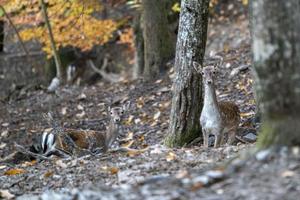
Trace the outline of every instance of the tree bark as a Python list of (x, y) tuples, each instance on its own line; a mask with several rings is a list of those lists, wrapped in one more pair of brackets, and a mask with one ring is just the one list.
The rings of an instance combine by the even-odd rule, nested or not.
[(174, 52), (174, 46), (171, 39), (168, 27), (167, 16), (166, 4), (166, 0), (142, 0), (142, 6), (143, 10), (142, 12), (143, 26), (144, 48), (144, 58), (145, 62), (144, 73), (144, 77), (149, 80), (157, 78), (159, 75), (164, 74), (166, 70), (165, 65), (166, 62), (171, 59)]
[(179, 25), (179, 31), (177, 41), (175, 64), (175, 78), (173, 84), (173, 93), (172, 104), (168, 134), (165, 140), (165, 144), (172, 147), (177, 146), (182, 146), (190, 142), (196, 138), (201, 137), (201, 133), (199, 119), (203, 103), (202, 94), (202, 85), (201, 78), (193, 68), (191, 63), (194, 61), (202, 63), (205, 50), (207, 36), (208, 12), (209, 0), (183, 0), (181, 4), (181, 11)]
[(39, 2), (42, 9), (43, 18), (44, 18), (46, 26), (47, 26), (49, 37), (51, 44), (52, 49), (55, 62), (56, 66), (56, 76), (61, 83), (63, 80), (62, 64), (61, 63), (60, 57), (57, 51), (55, 42), (51, 27), (47, 12), (47, 9), (44, 0), (40, 0)]
[(139, 12), (135, 17), (133, 26), (134, 34), (135, 52), (135, 60), (133, 72), (133, 78), (138, 79), (136, 78), (140, 78), (143, 75), (144, 71), (144, 42), (142, 24), (141, 14)]
[(4, 48), (4, 21), (2, 20), (0, 20), (0, 53), (3, 52)]
[(259, 136), (258, 146), (261, 148), (266, 148), (272, 145), (276, 146), (281, 145), (300, 145), (300, 88), (300, 58), (299, 54), (300, 50), (300, 25), (299, 21), (300, 17), (299, 0), (282, 1), (264, 0), (253, 0), (251, 5), (253, 14), (252, 23), (252, 28), (253, 40), (252, 44), (254, 61), (256, 90), (257, 96), (262, 117), (262, 125), (261, 132)]

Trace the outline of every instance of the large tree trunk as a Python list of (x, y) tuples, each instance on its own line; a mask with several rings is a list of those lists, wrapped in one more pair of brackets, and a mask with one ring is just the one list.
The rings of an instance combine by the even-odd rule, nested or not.
[(265, 148), (274, 145), (300, 145), (300, 77), (300, 25), (299, 21), (300, 17), (299, 0), (282, 1), (266, 0), (253, 0), (252, 5), (253, 18), (252, 23), (254, 62), (254, 66), (256, 73), (256, 90), (262, 117), (262, 126), (258, 144), (260, 148)]
[(165, 65), (166, 62), (171, 59), (174, 53), (174, 46), (171, 39), (168, 27), (167, 16), (166, 4), (166, 0), (142, 0), (142, 5), (143, 9), (142, 13), (143, 25), (144, 49), (144, 58), (145, 62), (144, 73), (144, 77), (149, 80), (150, 79), (154, 79), (160, 75), (160, 74), (164, 74), (166, 70)]
[(141, 14), (137, 13), (135, 17), (133, 26), (134, 34), (135, 51), (134, 60), (135, 58), (133, 73), (133, 78), (139, 78), (143, 75), (144, 69), (144, 42), (142, 24)]
[(0, 20), (0, 53), (3, 52), (4, 48), (4, 21), (2, 20)]
[(207, 36), (208, 14), (208, 10), (209, 0), (183, 0), (182, 2), (176, 51), (175, 66), (175, 79), (173, 85), (173, 92), (172, 107), (170, 117), (170, 123), (167, 137), (164, 142), (169, 146), (181, 146), (191, 141), (196, 138), (201, 136), (201, 133), (199, 119), (203, 103), (202, 96), (202, 89), (201, 78), (192, 67), (192, 62), (194, 61), (202, 63), (205, 50)]

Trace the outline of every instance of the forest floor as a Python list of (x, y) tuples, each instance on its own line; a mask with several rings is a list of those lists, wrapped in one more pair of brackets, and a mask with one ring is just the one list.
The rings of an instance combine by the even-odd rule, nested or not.
[(65, 87), (58, 90), (55, 94), (51, 94), (41, 89), (22, 90), (15, 93), (8, 102), (0, 102), (0, 158), (4, 158), (14, 152), (14, 142), (28, 147), (34, 138), (46, 128), (50, 128), (46, 121), (42, 119), (42, 114), (51, 111), (55, 113), (55, 117), (66, 127), (101, 130), (107, 122), (106, 107), (111, 101), (115, 105), (119, 105), (127, 101), (131, 101), (131, 107), (127, 113), (122, 134), (117, 143), (124, 144), (132, 142), (131, 148), (142, 149), (139, 153), (131, 152), (112, 152), (99, 156), (85, 156), (80, 158), (64, 159), (55, 158), (51, 161), (31, 162), (23, 162), (16, 164), (0, 163), (0, 198), (38, 199), (38, 195), (45, 199), (193, 199), (198, 198), (210, 200), (217, 199), (297, 199), (300, 189), (300, 164), (299, 147), (288, 150), (283, 148), (276, 152), (268, 150), (254, 153), (254, 142), (259, 124), (254, 122), (255, 108), (255, 103), (252, 90), (251, 59), (250, 40), (246, 15), (241, 15), (234, 20), (222, 19), (211, 21), (206, 62), (210, 60), (209, 52), (213, 50), (224, 58), (224, 64), (219, 70), (217, 76), (217, 92), (219, 100), (230, 100), (236, 102), (240, 109), (242, 118), (236, 144), (232, 146), (223, 146), (219, 148), (203, 148), (200, 142), (180, 148), (167, 148), (162, 144), (167, 131), (171, 104), (171, 80), (174, 75), (172, 68), (167, 77), (152, 83), (147, 83), (140, 81), (124, 81), (115, 84), (99, 83), (93, 86), (85, 87)]

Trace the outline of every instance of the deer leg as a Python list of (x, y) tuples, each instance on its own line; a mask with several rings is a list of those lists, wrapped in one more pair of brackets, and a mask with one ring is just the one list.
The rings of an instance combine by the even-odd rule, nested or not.
[(229, 130), (228, 133), (228, 138), (227, 142), (230, 146), (231, 145), (235, 142), (236, 130), (237, 129), (231, 129), (233, 130)]
[(215, 140), (214, 147), (216, 148), (220, 146), (222, 144), (223, 140), (223, 134), (214, 134), (215, 136)]
[(203, 146), (207, 148), (208, 148), (208, 140), (209, 136), (208, 132), (204, 129), (202, 129), (203, 137)]

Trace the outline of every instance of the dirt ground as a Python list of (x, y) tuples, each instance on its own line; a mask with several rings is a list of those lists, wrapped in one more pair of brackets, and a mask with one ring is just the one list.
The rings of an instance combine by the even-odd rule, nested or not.
[(294, 148), (289, 150), (284, 148), (274, 151), (268, 150), (254, 154), (254, 144), (245, 137), (250, 134), (256, 136), (259, 123), (254, 123), (255, 105), (253, 94), (253, 81), (251, 73), (251, 58), (250, 39), (246, 14), (240, 14), (233, 19), (221, 17), (211, 20), (209, 27), (206, 62), (212, 59), (209, 55), (212, 50), (224, 58), (224, 63), (218, 71), (217, 78), (217, 93), (219, 100), (230, 100), (236, 102), (240, 109), (242, 118), (238, 135), (238, 140), (234, 146), (224, 146), (216, 149), (212, 148), (204, 149), (200, 142), (177, 149), (167, 148), (162, 144), (168, 127), (171, 102), (171, 89), (173, 73), (172, 68), (165, 78), (152, 83), (144, 82), (140, 80), (132, 81), (126, 80), (116, 84), (100, 83), (90, 87), (74, 86), (61, 88), (53, 95), (38, 87), (17, 91), (10, 100), (5, 102), (0, 102), (0, 159), (5, 158), (14, 151), (14, 142), (28, 147), (34, 138), (50, 125), (41, 117), (44, 112), (52, 111), (63, 126), (72, 128), (102, 130), (107, 122), (106, 106), (110, 104), (119, 105), (127, 101), (131, 101), (131, 106), (126, 115), (126, 119), (123, 125), (123, 133), (115, 146), (133, 142), (131, 148), (142, 149), (139, 153), (129, 152), (125, 153), (113, 151), (101, 156), (94, 156), (88, 155), (80, 158), (64, 159), (55, 158), (51, 161), (31, 162), (23, 162), (16, 164), (0, 163), (0, 198), (37, 199), (192, 199), (208, 199), (296, 199), (300, 191), (300, 164), (299, 148)]

